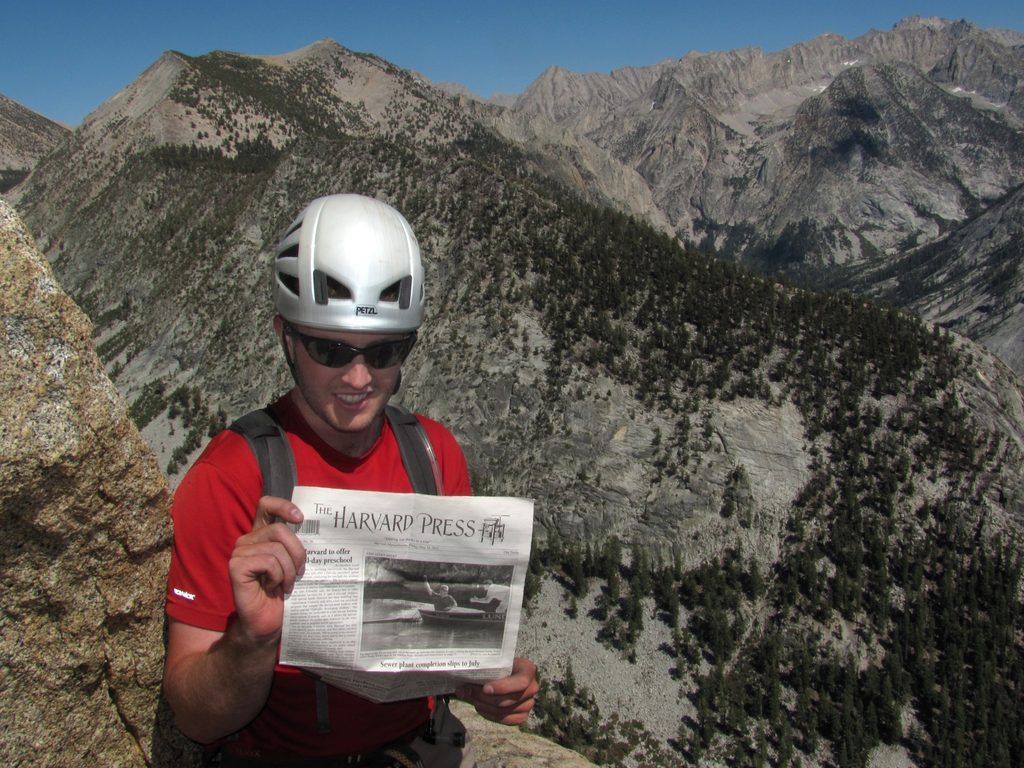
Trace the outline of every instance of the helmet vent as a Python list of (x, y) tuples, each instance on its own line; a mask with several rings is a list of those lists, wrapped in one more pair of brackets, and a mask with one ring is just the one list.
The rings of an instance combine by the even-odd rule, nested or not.
[(278, 259), (287, 258), (298, 258), (299, 254), (299, 244), (295, 244), (279, 252), (277, 257)]
[(353, 297), (348, 287), (333, 278), (325, 275), (326, 279), (327, 299), (336, 299), (351, 300)]
[(295, 296), (299, 297), (299, 281), (297, 277), (279, 272), (278, 275), (279, 280), (283, 286)]
[(384, 289), (379, 296), (379, 300), (383, 302), (389, 302), (394, 303), (399, 301), (401, 290), (401, 281), (396, 281), (396, 282)]
[(352, 294), (348, 287), (334, 278), (328, 275), (321, 270), (314, 270), (313, 275), (314, 301), (318, 304), (323, 305), (327, 304), (329, 300), (353, 300)]

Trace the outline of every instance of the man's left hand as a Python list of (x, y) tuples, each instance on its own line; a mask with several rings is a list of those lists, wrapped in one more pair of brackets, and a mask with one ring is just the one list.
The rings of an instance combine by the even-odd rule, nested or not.
[(525, 723), (534, 705), (536, 695), (539, 689), (536, 664), (526, 658), (515, 658), (510, 676), (481, 685), (464, 685), (458, 689), (457, 696), (473, 705), (482, 716), (492, 721), (506, 725), (520, 725)]

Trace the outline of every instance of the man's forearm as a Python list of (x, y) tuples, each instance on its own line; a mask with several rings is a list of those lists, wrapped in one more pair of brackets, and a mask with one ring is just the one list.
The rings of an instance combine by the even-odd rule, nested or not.
[(190, 643), (187, 634), (195, 628), (172, 625), (164, 683), (165, 695), (174, 712), (179, 729), (187, 736), (201, 743), (209, 743), (238, 731), (254, 719), (263, 707), (269, 694), (276, 662), (277, 641), (256, 643), (244, 638), (234, 625), (206, 648)]

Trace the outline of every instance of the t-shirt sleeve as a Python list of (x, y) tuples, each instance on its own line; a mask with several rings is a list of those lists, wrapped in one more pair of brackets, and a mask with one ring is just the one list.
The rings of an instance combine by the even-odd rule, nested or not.
[(223, 432), (214, 439), (182, 480), (175, 494), (172, 509), (174, 536), (166, 599), (166, 613), (170, 617), (188, 624), (217, 631), (225, 631), (234, 609), (234, 602), (228, 571), (228, 563), (237, 538), (251, 530), (257, 504), (262, 492), (262, 480), (256, 460), (243, 437), (232, 432)]

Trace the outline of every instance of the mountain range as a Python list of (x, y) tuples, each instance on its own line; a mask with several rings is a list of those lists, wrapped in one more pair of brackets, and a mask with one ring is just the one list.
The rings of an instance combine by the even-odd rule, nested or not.
[[(632, 199), (614, 188), (606, 192), (606, 174), (584, 166), (579, 183), (608, 201), (644, 217), (703, 250), (817, 287), (850, 289), (931, 314), (926, 315), (971, 336), (977, 330), (1017, 372), (1023, 371), (1021, 302), (1024, 290), (1019, 268), (999, 272), (982, 287), (975, 273), (969, 286), (955, 279), (921, 283), (912, 303), (890, 284), (902, 258), (923, 259), (917, 252), (927, 247), (931, 260), (965, 264), (960, 279), (978, 259), (989, 259), (987, 241), (971, 244), (976, 227), (957, 233), (1020, 188), (1024, 159), (1024, 34), (935, 19), (909, 18), (885, 32), (872, 31), (853, 40), (828, 34), (771, 54), (755, 49), (689, 55), (648, 67), (619, 69), (608, 74), (577, 74), (552, 66), (496, 122), (497, 126), (539, 118), (567, 129), (566, 153), (579, 153), (579, 139), (586, 139), (638, 177), (644, 193)], [(1011, 217), (995, 217), (1010, 228), (995, 237), (1011, 244), (991, 257), (1020, 265), (1021, 254)], [(967, 291), (977, 299), (973, 305), (955, 299)], [(985, 318), (978, 317), (977, 305), (986, 305)]]
[[(829, 35), (772, 55), (753, 50), (695, 56), (604, 76), (549, 70), (509, 107), (445, 93), (416, 74), (324, 39), (284, 57), (168, 53), (64, 136), (7, 192), (63, 284), (95, 324), (97, 352), (173, 481), (213, 430), (287, 388), (290, 378), (270, 329), (268, 254), (286, 225), (309, 198), (342, 189), (378, 196), (405, 212), (421, 241), (428, 275), (428, 319), (403, 381), (402, 400), (448, 424), (466, 448), (476, 492), (537, 498), (539, 605), (520, 642), (549, 669), (552, 695), (542, 705), (544, 728), (601, 761), (629, 765), (752, 760), (763, 749), (776, 762), (798, 749), (808, 764), (864, 764), (879, 750), (928, 765), (953, 733), (998, 765), (1022, 755), (1018, 708), (983, 746), (978, 725), (1020, 692), (1021, 612), (1005, 595), (1019, 593), (1024, 490), (1024, 397), (1012, 366), (1020, 366), (1021, 35), (955, 22), (915, 19), (850, 42)], [(1000, 653), (966, 662), (948, 627)], [(949, 697), (968, 684), (980, 691), (954, 727)], [(985, 611), (969, 603), (969, 580), (986, 584)], [(619, 701), (615, 720), (596, 711), (596, 700)], [(594, 721), (619, 740), (598, 744)]]

